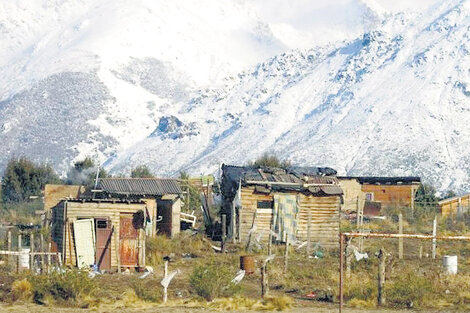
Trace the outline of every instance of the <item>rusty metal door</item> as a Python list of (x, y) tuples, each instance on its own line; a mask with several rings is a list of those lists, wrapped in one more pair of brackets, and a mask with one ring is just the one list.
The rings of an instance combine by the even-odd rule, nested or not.
[(135, 228), (133, 224), (133, 214), (121, 214), (120, 219), (120, 252), (121, 266), (126, 267), (138, 267), (138, 229)]
[(104, 218), (95, 218), (96, 234), (96, 256), (95, 260), (99, 270), (111, 270), (111, 241), (113, 230), (111, 226), (111, 220)]

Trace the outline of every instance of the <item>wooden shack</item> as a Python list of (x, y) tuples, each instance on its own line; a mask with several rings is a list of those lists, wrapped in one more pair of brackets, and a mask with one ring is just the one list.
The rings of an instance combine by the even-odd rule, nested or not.
[(339, 213), (342, 192), (338, 180), (332, 176), (325, 176), (325, 173), (336, 173), (330, 168), (294, 168), (288, 169), (253, 167), (241, 167), (222, 165), (223, 173), (221, 187), (224, 205), (222, 213), (227, 214), (229, 233), (241, 242), (246, 242), (250, 232), (256, 232), (256, 237), (261, 236), (260, 241), (267, 242), (269, 234), (272, 230), (278, 242), (285, 242), (289, 236), (289, 242), (307, 240), (309, 227), (311, 242), (320, 244), (324, 247), (334, 246), (338, 243), (339, 225)]
[(95, 265), (101, 270), (113, 270), (119, 268), (141, 268), (145, 266), (145, 235), (144, 231), (147, 207), (145, 202), (139, 201), (132, 201), (118, 202), (114, 200), (70, 199), (59, 202), (61, 203), (53, 208), (51, 236), (57, 247), (58, 251), (62, 253), (63, 264), (77, 266), (81, 268)]
[[(356, 180), (359, 182), (364, 199), (364, 213), (365, 215), (367, 210), (375, 213), (371, 215), (377, 215), (381, 209), (390, 208), (409, 208), (414, 209), (415, 196), (421, 182), (420, 177), (338, 177), (341, 182), (348, 180)], [(357, 186), (342, 183), (342, 188), (346, 194), (357, 194)], [(348, 203), (352, 202), (353, 199), (349, 199)]]
[(363, 190), (362, 191), (362, 186), (358, 179), (353, 177), (338, 177), (341, 187), (343, 191), (343, 201), (342, 205), (341, 210), (346, 212), (349, 211), (357, 212), (363, 210), (365, 201), (365, 194)]
[(137, 200), (145, 202), (147, 205), (148, 215), (150, 219), (148, 225), (147, 234), (151, 236), (157, 234), (165, 234), (172, 237), (180, 232), (180, 219), (182, 191), (179, 183), (177, 179), (159, 178), (101, 178), (98, 183), (96, 191), (96, 196), (102, 199), (129, 200)]
[(68, 185), (50, 184), (46, 184), (44, 190), (44, 208), (46, 219), (46, 223), (49, 224), (51, 219), (51, 215), (53, 208), (66, 199), (75, 198), (79, 198), (84, 195), (86, 190), (85, 186), (77, 185)]
[(454, 215), (456, 216), (469, 212), (470, 208), (470, 194), (465, 194), (467, 195), (458, 196), (445, 199), (442, 200), (438, 202), (441, 212), (442, 216), (447, 216)]

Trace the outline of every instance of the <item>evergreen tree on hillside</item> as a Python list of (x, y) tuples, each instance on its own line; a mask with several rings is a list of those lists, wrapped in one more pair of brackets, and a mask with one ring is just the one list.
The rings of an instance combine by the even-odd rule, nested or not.
[(145, 165), (141, 165), (131, 170), (131, 177), (134, 178), (153, 178), (154, 176), (151, 172), (149, 168)]
[(23, 202), (28, 200), (32, 196), (40, 196), (42, 190), (47, 183), (61, 183), (60, 179), (51, 166), (45, 164), (41, 165), (37, 165), (25, 158), (21, 158), (17, 160), (13, 159), (9, 161), (2, 180), (1, 189), (2, 201), (6, 203)]
[(289, 161), (287, 160), (283, 160), (281, 161), (276, 155), (272, 154), (264, 153), (261, 157), (257, 158), (254, 162), (250, 162), (249, 161), (248, 166), (261, 167), (272, 167), (283, 168), (287, 168), (291, 165)]
[[(92, 158), (87, 157), (83, 160), (75, 162), (73, 166), (69, 171), (67, 175), (66, 183), (72, 185), (84, 185), (89, 187), (93, 187), (95, 185), (96, 173), (98, 167), (95, 163)], [(109, 177), (107, 173), (103, 168), (99, 168), (99, 178), (104, 178)]]

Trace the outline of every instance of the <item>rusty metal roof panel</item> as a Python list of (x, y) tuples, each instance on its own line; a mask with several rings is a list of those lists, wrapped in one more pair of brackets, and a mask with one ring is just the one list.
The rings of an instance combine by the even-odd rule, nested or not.
[(176, 179), (140, 178), (101, 178), (98, 187), (105, 192), (111, 194), (134, 195), (161, 196), (167, 194), (181, 194), (182, 192), (180, 185)]

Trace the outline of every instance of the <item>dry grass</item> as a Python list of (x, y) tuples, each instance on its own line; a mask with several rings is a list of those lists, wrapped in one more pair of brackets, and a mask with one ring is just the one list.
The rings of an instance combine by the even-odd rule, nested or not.
[(25, 278), (20, 280), (16, 280), (12, 283), (11, 292), (12, 300), (15, 301), (21, 300), (24, 301), (29, 301), (32, 299), (33, 293), (33, 287), (31, 283)]
[(191, 308), (201, 308), (218, 310), (229, 311), (245, 311), (249, 310), (262, 311), (283, 311), (292, 308), (295, 301), (290, 297), (283, 295), (284, 296), (272, 297), (267, 297), (264, 299), (256, 299), (240, 296), (214, 299), (213, 301), (208, 302), (200, 299), (180, 300), (169, 301), (165, 306)]

